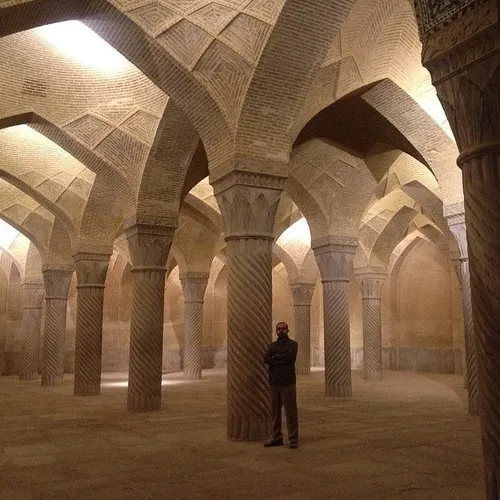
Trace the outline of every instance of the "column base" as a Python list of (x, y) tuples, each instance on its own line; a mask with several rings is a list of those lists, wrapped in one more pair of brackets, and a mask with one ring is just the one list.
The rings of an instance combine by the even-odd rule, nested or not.
[(334, 384), (325, 387), (325, 393), (327, 396), (340, 397), (348, 397), (352, 396), (352, 386), (349, 384)]
[(271, 436), (272, 432), (272, 425), (271, 418), (253, 417), (243, 417), (236, 415), (228, 415), (227, 428), (227, 435), (229, 440), (236, 441), (262, 441)]
[(100, 380), (99, 382), (80, 384), (75, 384), (74, 389), (74, 396), (95, 396), (100, 395)]
[(61, 375), (42, 374), (41, 385), (43, 387), (49, 387), (61, 385), (62, 381), (62, 375)]
[(127, 401), (127, 410), (134, 412), (140, 412), (155, 411), (161, 409), (161, 394), (153, 395), (149, 394), (137, 393), (130, 393), (129, 391)]
[(373, 381), (379, 381), (383, 380), (383, 373), (381, 372), (370, 372), (364, 374), (364, 380)]
[(185, 370), (183, 375), (185, 380), (201, 380), (202, 378), (202, 374), (201, 369), (200, 371), (192, 372), (186, 372)]

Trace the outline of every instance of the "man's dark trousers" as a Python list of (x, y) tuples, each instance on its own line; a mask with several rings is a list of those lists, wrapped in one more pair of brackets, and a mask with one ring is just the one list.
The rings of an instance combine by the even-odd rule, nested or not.
[(283, 441), (282, 426), (282, 405), (285, 408), (286, 420), (290, 445), (298, 445), (298, 414), (296, 398), (296, 384), (292, 384), (285, 387), (270, 386), (271, 395), (273, 422), (273, 440), (279, 441)]

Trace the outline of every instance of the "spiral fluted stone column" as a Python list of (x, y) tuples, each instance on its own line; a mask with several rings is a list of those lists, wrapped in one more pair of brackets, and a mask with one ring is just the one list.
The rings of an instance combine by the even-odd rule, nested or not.
[(420, 0), (421, 5), (417, 5), (420, 17), (420, 30), (423, 43), (423, 61), (430, 74), (451, 126), (460, 152), (457, 162), (462, 171), (469, 263), (473, 327), (475, 334), (479, 389), (479, 405), (485, 472), (486, 499), (500, 500), (500, 123), (500, 28), (498, 2), (494, 0), (485, 0), (481, 2), (463, 1), (467, 8), (460, 10), (460, 4), (447, 7), (459, 10), (432, 29), (425, 29), (424, 16), (428, 7), (425, 0)]
[(468, 409), (471, 414), (479, 414), (479, 387), (477, 361), (471, 297), (470, 278), (466, 228), (465, 221), (465, 215), (462, 203), (457, 206), (445, 207), (445, 214), (451, 231), (457, 242), (460, 254), (458, 259), (459, 267), (463, 309), (465, 348), (466, 372), (466, 387), (468, 391)]
[(181, 279), (185, 301), (184, 328), (184, 349), (183, 366), (184, 378), (187, 380), (200, 380), (202, 377), (203, 355), (203, 318), (204, 296), (209, 277), (209, 273), (197, 273), (194, 272), (183, 275)]
[(62, 381), (63, 373), (64, 341), (66, 329), (67, 305), (69, 289), (71, 281), (74, 271), (46, 269), (43, 273), (46, 295), (46, 314), (44, 332), (44, 338), (42, 360), (42, 386), (52, 386), (59, 385)]
[(263, 357), (272, 338), (272, 265), (273, 229), (276, 213), (286, 177), (239, 171), (233, 171), (213, 183), (222, 216), (227, 247), (228, 283), (228, 373), (227, 378), (228, 400), (228, 415), (227, 428), (228, 438), (234, 440), (261, 440), (271, 435), (271, 417), (270, 394), (266, 368), (263, 362)]
[(382, 334), (381, 307), (382, 289), (386, 279), (386, 273), (382, 271), (378, 272), (362, 272), (356, 273), (356, 278), (360, 287), (362, 296), (363, 316), (363, 356), (364, 380), (382, 380), (383, 371), (382, 364)]
[(295, 365), (297, 374), (309, 374), (311, 365), (310, 346), (310, 320), (311, 302), (315, 287), (315, 283), (291, 283), (290, 288), (292, 293), (294, 309), (295, 329), (295, 339), (298, 344), (298, 351)]
[(26, 282), (22, 284), (23, 300), (23, 338), (21, 352), (21, 357), (20, 380), (36, 380), (38, 376), (39, 357), (38, 353), (40, 341), (41, 317), (43, 302), (44, 290), (44, 286), (42, 282), (37, 281), (35, 282)]
[(328, 237), (313, 243), (313, 247), (323, 283), (324, 343), (325, 347), (325, 394), (330, 396), (347, 397), (352, 395), (350, 336), (350, 323), (348, 301), (349, 270), (358, 242), (353, 238)]
[(134, 225), (126, 231), (132, 264), (132, 274), (133, 278), (129, 365), (129, 379), (127, 405), (129, 410), (138, 412), (158, 410), (161, 406), (162, 363), (163, 359), (164, 290), (165, 286), (166, 264), (172, 241), (175, 228), (149, 225)]
[(77, 307), (75, 353), (74, 396), (92, 396), (100, 394), (102, 350), (103, 313), (104, 293), (106, 277), (110, 256), (109, 254), (99, 254), (79, 253), (74, 256), (77, 278)]

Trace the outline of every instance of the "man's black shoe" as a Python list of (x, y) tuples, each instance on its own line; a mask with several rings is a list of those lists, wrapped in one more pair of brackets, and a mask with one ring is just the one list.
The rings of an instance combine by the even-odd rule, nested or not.
[(272, 440), (264, 444), (264, 447), (269, 447), (282, 446), (283, 444), (283, 440)]
[(296, 443), (290, 443), (289, 448), (292, 449), (296, 449), (298, 448), (298, 444)]

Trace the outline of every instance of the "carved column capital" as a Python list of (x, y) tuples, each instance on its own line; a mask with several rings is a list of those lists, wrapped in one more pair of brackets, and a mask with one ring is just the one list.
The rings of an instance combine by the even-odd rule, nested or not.
[(457, 2), (463, 5), (450, 20), (451, 22), (441, 24), (432, 32), (423, 38), (423, 63), (430, 73), (462, 154), (459, 159), (459, 166), (473, 154), (485, 154), (474, 150), (479, 146), (497, 149), (497, 155), (500, 150), (500, 133), (498, 124), (498, 110), (500, 95), (499, 73), (500, 57), (500, 43), (499, 12), (496, 0), (484, 0), (480, 2)]
[(42, 281), (37, 280), (35, 281), (27, 281), (22, 284), (23, 300), (23, 309), (42, 309), (44, 294), (44, 285)]
[(292, 294), (293, 301), (295, 306), (310, 306), (312, 298), (316, 285), (315, 283), (295, 282), (297, 283), (291, 283), (290, 287)]
[(313, 242), (312, 246), (322, 278), (322, 282), (349, 282), (349, 267), (356, 251), (357, 245), (357, 240), (353, 238), (332, 237), (328, 237)]
[(74, 273), (74, 271), (65, 270), (45, 269), (43, 273), (46, 295), (46, 300), (56, 299), (67, 300), (71, 281)]
[(78, 288), (86, 287), (87, 288), (104, 288), (109, 262), (111, 255), (109, 254), (100, 254), (78, 253), (73, 256), (76, 268)]
[(374, 299), (381, 300), (383, 286), (387, 278), (387, 273), (383, 270), (360, 270), (355, 273), (358, 284), (360, 288), (363, 300), (370, 299)]
[(287, 177), (238, 170), (234, 170), (215, 181), (213, 185), (216, 197), (221, 210), (226, 241), (243, 238), (274, 240), (273, 231), (276, 212)]
[(132, 264), (132, 272), (144, 270), (166, 270), (166, 263), (176, 228), (174, 227), (168, 227), (136, 224), (126, 230), (126, 232)]
[(183, 289), (185, 300), (185, 302), (203, 303), (206, 287), (208, 283), (209, 277), (209, 273), (197, 272), (192, 272), (184, 274), (180, 278)]

